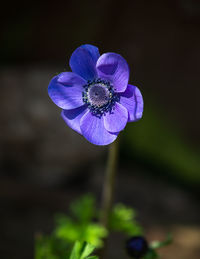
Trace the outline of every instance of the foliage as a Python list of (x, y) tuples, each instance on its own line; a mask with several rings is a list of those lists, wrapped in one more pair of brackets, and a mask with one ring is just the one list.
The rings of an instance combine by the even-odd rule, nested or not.
[(69, 253), (71, 249), (71, 245), (70, 245), (62, 240), (57, 239), (54, 235), (44, 236), (40, 235), (36, 237), (35, 246), (35, 259), (64, 259), (69, 258)]
[(166, 246), (172, 243), (172, 236), (170, 233), (164, 241), (153, 241), (151, 244), (151, 248), (154, 249), (158, 249), (162, 247)]
[(67, 242), (74, 242), (77, 240), (82, 241), (86, 241), (91, 244), (99, 248), (103, 245), (102, 239), (107, 236), (107, 230), (102, 226), (98, 223), (94, 223), (93, 220), (96, 215), (94, 198), (90, 194), (71, 204), (70, 208), (73, 218), (71, 218), (65, 215), (61, 215), (57, 216), (56, 220), (57, 226), (54, 232), (56, 237), (63, 240)]
[(109, 222), (109, 226), (111, 230), (124, 232), (126, 234), (131, 236), (136, 235), (141, 235), (143, 231), (142, 230), (141, 226), (136, 222), (135, 218), (136, 214), (134, 210), (133, 209), (122, 204), (119, 204), (115, 205), (111, 213)]
[[(93, 196), (87, 195), (77, 201), (72, 203), (70, 207), (70, 216), (64, 215), (56, 215), (56, 225), (54, 230), (51, 235), (46, 236), (44, 235), (39, 235), (36, 237), (35, 252), (35, 259), (98, 259), (98, 256), (91, 255), (95, 248), (101, 248), (103, 245), (103, 239), (107, 236), (108, 232), (106, 229), (97, 222), (99, 216), (99, 212), (95, 206), (95, 202)], [(138, 235), (143, 235), (143, 231), (141, 227), (135, 219), (136, 215), (135, 211), (133, 209), (122, 204), (118, 204), (113, 207), (110, 215), (108, 227), (109, 231), (119, 231), (130, 237)], [(150, 248), (148, 252), (144, 257), (144, 259), (155, 259), (159, 258), (156, 249), (171, 243), (171, 235), (167, 239), (161, 242), (155, 241), (150, 244)]]
[(156, 259), (160, 258), (156, 250), (160, 248), (168, 245), (172, 243), (172, 237), (170, 233), (164, 241), (154, 241), (150, 244), (150, 248), (148, 252), (144, 257), (144, 259)]
[(91, 254), (94, 250), (95, 248), (96, 247), (88, 243), (84, 242), (76, 241), (76, 242), (71, 253), (70, 258), (71, 259), (98, 259), (98, 257), (96, 256), (91, 256)]
[(35, 255), (35, 259), (64, 259), (69, 258), (69, 253), (73, 245), (77, 240), (81, 242), (85, 241), (99, 249), (103, 244), (103, 238), (105, 238), (107, 234), (107, 230), (102, 226), (100, 224), (93, 221), (97, 215), (95, 208), (95, 204), (94, 199), (91, 195), (86, 195), (79, 200), (72, 203), (70, 207), (70, 211), (71, 217), (66, 215), (61, 214), (56, 216), (56, 225), (54, 230), (52, 234), (48, 236), (44, 236), (40, 235), (36, 238)]

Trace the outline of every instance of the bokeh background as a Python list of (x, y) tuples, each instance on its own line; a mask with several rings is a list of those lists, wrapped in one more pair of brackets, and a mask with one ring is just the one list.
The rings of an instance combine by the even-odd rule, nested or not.
[[(34, 250), (34, 237), (36, 233), (50, 233), (54, 225), (54, 215), (59, 212), (66, 212), (70, 201), (87, 192), (93, 193), (100, 200), (107, 151), (107, 147), (98, 147), (92, 145), (65, 125), (60, 116), (60, 110), (52, 102), (48, 96), (47, 89), (49, 81), (56, 73), (69, 70), (68, 61), (73, 50), (81, 44), (88, 43), (98, 46), (101, 53), (110, 51), (120, 53), (129, 63), (131, 72), (130, 81), (141, 89), (144, 97), (145, 107), (143, 119), (127, 126), (121, 134), (120, 158), (115, 200), (135, 207), (138, 212), (138, 219), (145, 228), (148, 240), (161, 239), (170, 231), (174, 234), (174, 244), (160, 251), (163, 259), (200, 259), (200, 209), (199, 205), (200, 169), (199, 107), (200, 85), (200, 4), (198, 0), (179, 0), (147, 1), (143, 0), (121, 1), (112, 0), (90, 1), (69, 1), (8, 1), (3, 3), (1, 10), (0, 73), (0, 206), (0, 259), (22, 259), (33, 258)], [(109, 258), (122, 259), (120, 252), (116, 247), (123, 247), (120, 237), (113, 237)]]

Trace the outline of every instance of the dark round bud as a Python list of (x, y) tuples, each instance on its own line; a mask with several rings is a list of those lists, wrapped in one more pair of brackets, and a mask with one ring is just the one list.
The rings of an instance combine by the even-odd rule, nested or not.
[(140, 258), (144, 256), (147, 252), (149, 249), (148, 244), (145, 238), (141, 236), (135, 236), (126, 241), (126, 248), (129, 255), (134, 258)]

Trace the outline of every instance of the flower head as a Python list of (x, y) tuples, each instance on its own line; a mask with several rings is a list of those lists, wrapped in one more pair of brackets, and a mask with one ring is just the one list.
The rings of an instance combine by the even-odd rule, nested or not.
[(49, 96), (56, 105), (63, 109), (61, 115), (67, 125), (77, 132), (82, 135), (90, 142), (97, 145), (107, 145), (111, 143), (116, 139), (119, 132), (123, 130), (128, 122), (139, 120), (142, 116), (143, 110), (143, 100), (139, 89), (135, 86), (128, 84), (129, 78), (129, 70), (128, 65), (124, 58), (118, 54), (114, 53), (106, 53), (100, 56), (98, 48), (92, 45), (87, 44), (81, 46), (75, 50), (72, 54), (69, 62), (72, 72), (63, 72), (53, 78), (50, 83), (48, 89)]
[(149, 250), (148, 243), (144, 237), (140, 236), (133, 236), (135, 237), (131, 237), (126, 243), (126, 248), (129, 255), (134, 258), (142, 258), (148, 251)]

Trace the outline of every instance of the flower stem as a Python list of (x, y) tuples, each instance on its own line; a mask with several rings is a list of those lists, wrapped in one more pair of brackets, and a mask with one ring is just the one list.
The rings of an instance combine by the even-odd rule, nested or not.
[(117, 165), (118, 149), (118, 140), (114, 141), (109, 147), (108, 159), (107, 164), (105, 175), (103, 188), (102, 205), (101, 216), (100, 220), (102, 225), (106, 228), (108, 229), (109, 228), (108, 224), (109, 216), (111, 209), (113, 200), (113, 196), (115, 181), (116, 169)]

